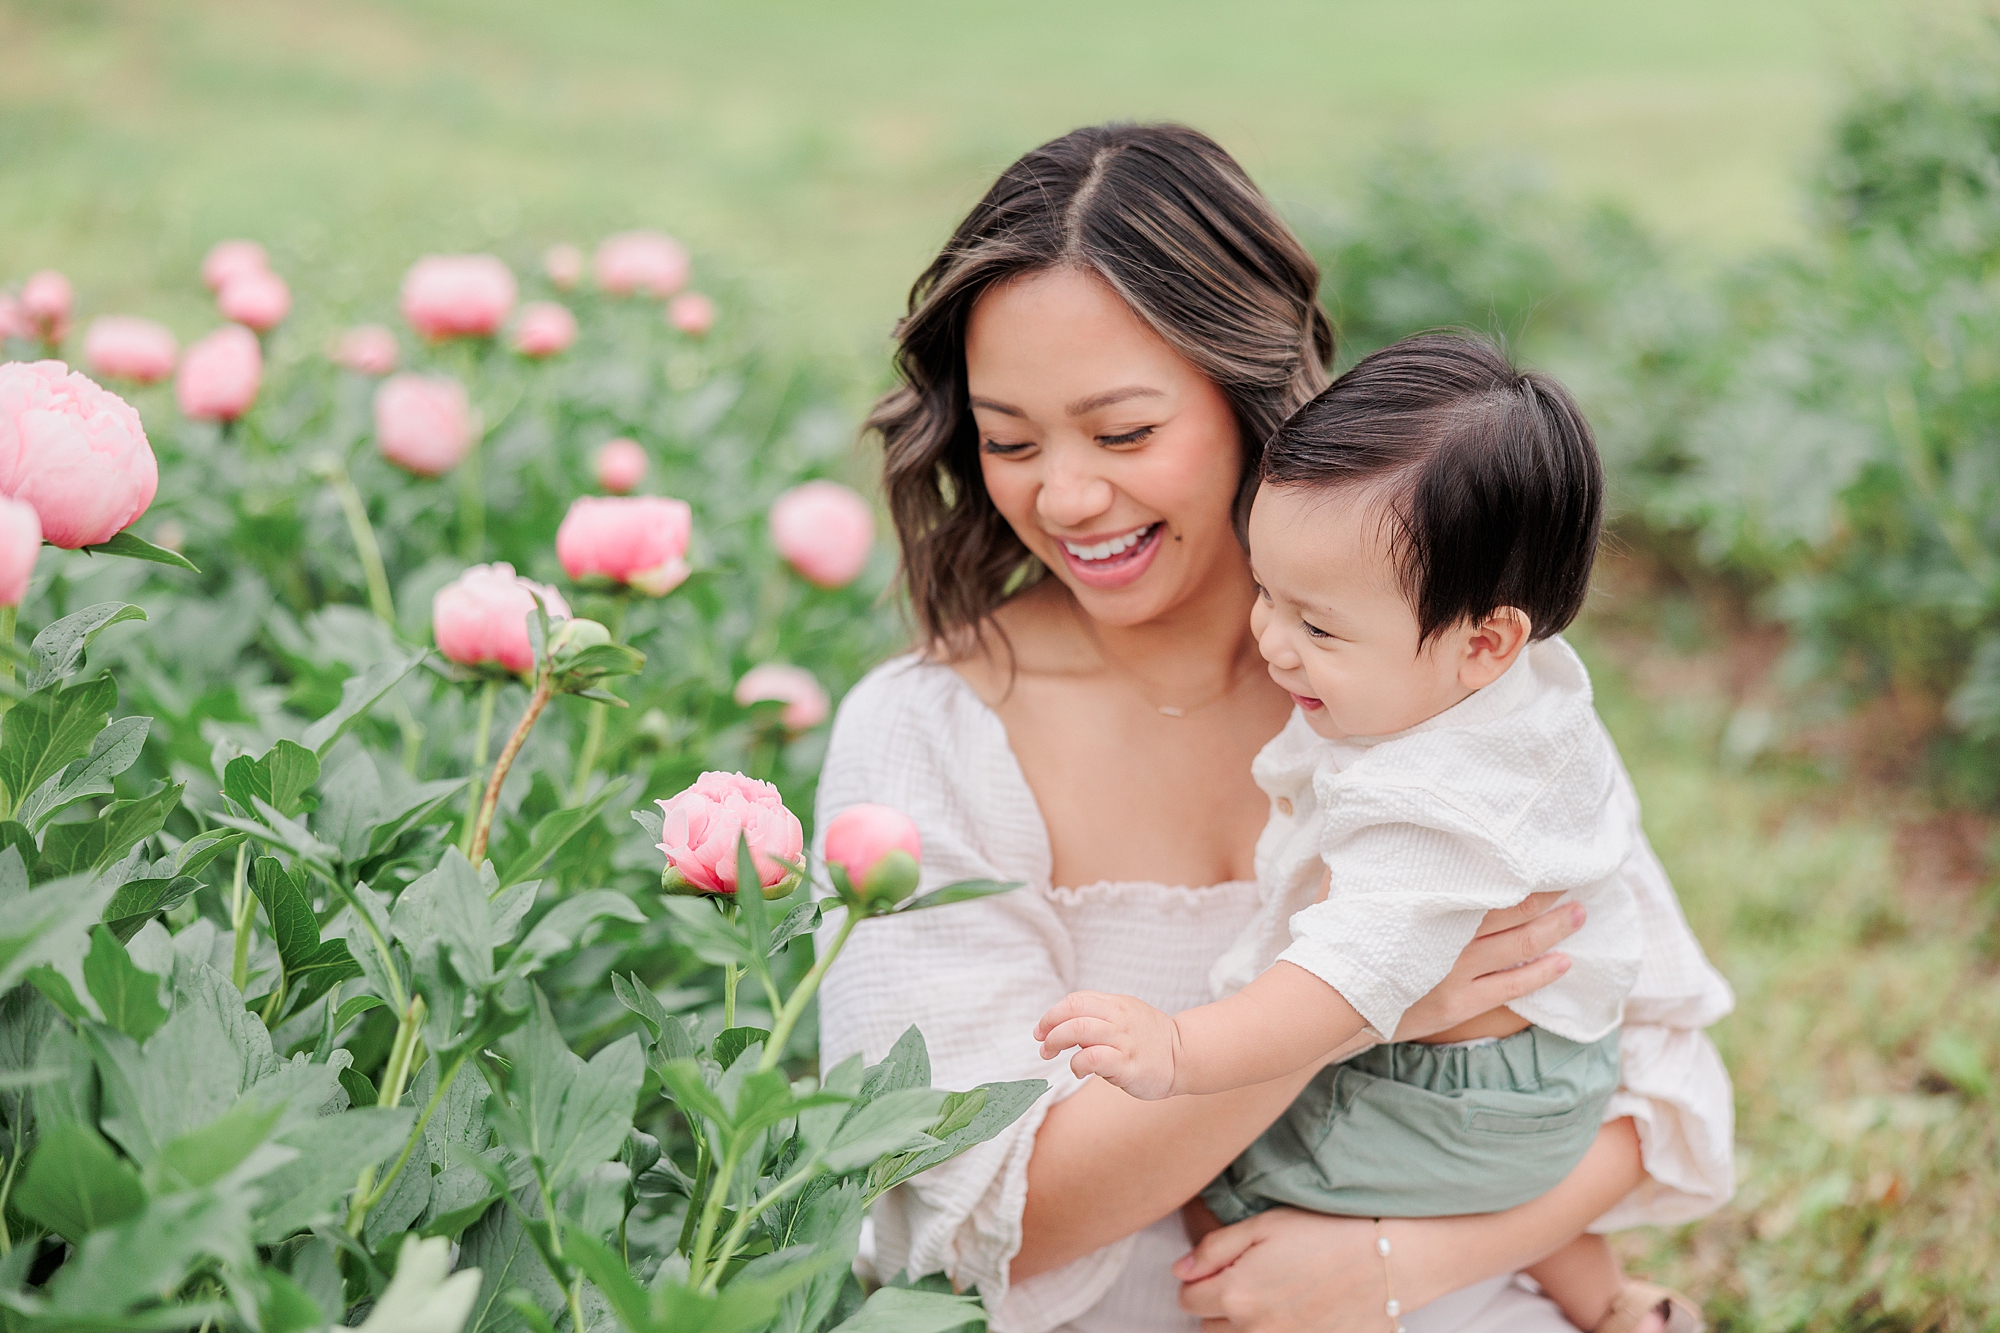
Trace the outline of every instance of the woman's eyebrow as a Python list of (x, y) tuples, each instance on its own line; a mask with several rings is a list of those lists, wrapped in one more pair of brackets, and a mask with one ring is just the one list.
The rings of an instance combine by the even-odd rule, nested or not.
[(1066, 414), (1073, 417), (1137, 397), (1165, 397), (1163, 390), (1143, 385), (1129, 385), (1087, 396), (1069, 403), (1064, 409)]
[(987, 410), (1017, 418), (1025, 418), (1026, 414), (1020, 408), (991, 400), (973, 396), (969, 401), (971, 407)]

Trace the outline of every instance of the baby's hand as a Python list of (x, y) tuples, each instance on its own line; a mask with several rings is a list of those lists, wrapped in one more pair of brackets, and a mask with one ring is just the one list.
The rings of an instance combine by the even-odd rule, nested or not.
[(1155, 1100), (1173, 1095), (1177, 1033), (1173, 1018), (1133, 997), (1076, 991), (1052, 1008), (1039, 1022), (1034, 1035), (1042, 1042), (1041, 1058), (1052, 1059), (1071, 1046), (1081, 1048), (1071, 1061), (1071, 1069), (1079, 1078), (1095, 1074), (1140, 1099)]

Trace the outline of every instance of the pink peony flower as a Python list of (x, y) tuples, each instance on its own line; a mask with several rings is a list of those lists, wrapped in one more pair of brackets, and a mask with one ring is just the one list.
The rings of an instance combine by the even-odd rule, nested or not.
[(575, 287), (582, 275), (584, 262), (582, 252), (574, 245), (565, 243), (552, 246), (545, 252), (543, 259), (544, 270), (550, 281), (558, 290), (567, 291)]
[(516, 575), (510, 563), (498, 562), (471, 567), (436, 593), (433, 604), (433, 633), (440, 652), (449, 660), (467, 666), (494, 664), (522, 675), (533, 671), (535, 662), (527, 625), (538, 598), (550, 620), (567, 619), (571, 611), (557, 590)]
[(190, 346), (183, 357), (176, 383), (176, 393), (182, 414), (194, 420), (232, 421), (246, 413), (259, 393), (263, 358), (256, 336), (243, 326), (231, 324), (214, 331)]
[(58, 361), (0, 365), (0, 493), (34, 507), (44, 539), (67, 550), (107, 541), (142, 515), (154, 498), (158, 481), (157, 463), (137, 413), (120, 398)]
[(737, 860), (739, 840), (748, 841), (762, 889), (784, 887), (794, 872), (793, 867), (803, 856), (804, 842), (800, 821), (784, 806), (778, 788), (740, 773), (703, 772), (692, 786), (670, 799), (657, 802), (663, 813), (662, 842), (658, 844), (669, 864), (693, 891), (730, 894), (737, 890)]
[(648, 469), (650, 462), (645, 451), (636, 441), (620, 437), (612, 440), (600, 447), (595, 456), (595, 467), (597, 480), (603, 489), (614, 494), (626, 494), (636, 488)]
[[(908, 815), (894, 808), (876, 804), (860, 804), (844, 810), (828, 823), (823, 853), (827, 864), (840, 866), (857, 892), (866, 900), (895, 902), (915, 889), (922, 853), (918, 828)], [(908, 859), (898, 866), (894, 853), (901, 853)]]
[(45, 270), (31, 275), (24, 283), (19, 301), (19, 309), (33, 335), (48, 344), (60, 343), (67, 335), (73, 303), (73, 290), (68, 278), (55, 270)]
[(564, 306), (553, 302), (531, 302), (523, 307), (514, 331), (513, 348), (523, 355), (539, 359), (559, 354), (568, 348), (576, 339), (578, 328), (574, 315)]
[(662, 298), (671, 296), (685, 285), (690, 270), (687, 251), (671, 237), (652, 231), (634, 231), (612, 235), (599, 244), (593, 259), (596, 283), (605, 291), (622, 296), (639, 292)]
[(779, 701), (785, 705), (778, 717), (781, 725), (793, 732), (805, 731), (825, 721), (830, 712), (830, 700), (811, 672), (799, 667), (778, 663), (765, 663), (752, 668), (738, 681), (734, 691), (734, 700), (744, 708), (763, 701)]
[(356, 373), (368, 376), (385, 376), (395, 369), (399, 358), (399, 350), (395, 334), (385, 326), (378, 324), (364, 324), (348, 329), (341, 334), (330, 353), (330, 359), (336, 364)]
[(224, 317), (260, 333), (269, 331), (285, 318), (291, 307), (291, 294), (284, 280), (266, 269), (242, 271), (229, 277), (217, 294), (217, 307)]
[(389, 377), (377, 388), (373, 403), (378, 448), (389, 461), (419, 476), (436, 477), (450, 471), (465, 459), (477, 441), (477, 425), (464, 387), (454, 379), (406, 372)]
[(34, 508), (23, 501), (0, 497), (0, 605), (18, 606), (25, 595), (43, 539), (39, 519)]
[(94, 319), (84, 339), (84, 360), (94, 375), (131, 380), (143, 384), (151, 384), (164, 379), (172, 373), (178, 356), (178, 343), (171, 331), (155, 321), (131, 316), (109, 315)]
[(502, 261), (489, 255), (424, 256), (409, 271), (402, 286), (401, 309), (407, 320), (422, 336), (434, 341), (456, 336), (491, 336), (502, 326), (518, 295), (514, 276)]
[(217, 243), (207, 253), (201, 267), (201, 275), (205, 285), (212, 291), (218, 292), (233, 278), (242, 274), (266, 270), (268, 261), (265, 248), (257, 242), (245, 240), (230, 240)]
[(874, 534), (873, 516), (864, 498), (849, 488), (831, 481), (814, 480), (783, 493), (774, 503), (768, 515), (772, 539), (779, 554), (809, 581), (823, 588), (838, 588), (854, 580), (865, 567), (871, 551)]
[(583, 497), (574, 500), (556, 535), (557, 556), (571, 579), (607, 578), (652, 596), (663, 596), (687, 578), (690, 570), (685, 557), (691, 536), (691, 508), (686, 502), (664, 497)]
[(713, 325), (716, 313), (713, 301), (704, 294), (689, 292), (674, 297), (669, 304), (666, 318), (677, 330), (697, 338), (706, 335)]

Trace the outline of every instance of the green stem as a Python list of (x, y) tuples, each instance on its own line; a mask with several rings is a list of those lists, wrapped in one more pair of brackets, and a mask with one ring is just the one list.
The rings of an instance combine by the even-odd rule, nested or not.
[(381, 1202), (405, 1167), (424, 1131), (464, 1064), (465, 1058), (462, 1054), (450, 1065), (441, 1078), (436, 1089), (415, 1124), (403, 1149), (388, 1171), (374, 1187), (364, 1206), (364, 1212)]
[(232, 882), (231, 915), (234, 938), (234, 947), (232, 967), (232, 982), (240, 993), (247, 987), (251, 921), (254, 915), (254, 898), (246, 891), (246, 842), (237, 846)]
[(459, 514), (459, 554), (467, 561), (477, 560), (484, 546), (485, 515), (481, 459), (484, 440), (476, 440), (457, 470), (460, 489)]
[(700, 1282), (706, 1271), (707, 1257), (713, 1244), (715, 1230), (725, 1198), (732, 1188), (742, 1144), (732, 1139), (711, 1187), (709, 1195), (704, 1204), (693, 1252), (690, 1257), (689, 1282)]
[(506, 775), (534, 724), (553, 695), (552, 674), (546, 669), (542, 669), (527, 708), (497, 759), (483, 796), (473, 833), (472, 845), (467, 857), (476, 869), (483, 861), (500, 791)]
[(736, 1025), (735, 1020), (738, 985), (741, 974), (736, 964), (725, 964), (724, 979), (724, 1029), (732, 1028)]
[(850, 907), (833, 942), (815, 961), (778, 1016), (759, 1063), (758, 1073), (777, 1068), (790, 1035), (818, 987), (832, 961), (839, 953), (861, 918), (855, 909)]
[[(15, 642), (18, 608), (12, 605), (0, 606), (0, 639), (4, 639), (4, 646), (8, 651), (4, 658), (0, 658), (0, 681), (11, 687), (16, 675), (12, 652)], [(0, 715), (13, 706), (13, 699), (7, 695), (0, 695)]]
[(460, 847), (470, 860), (474, 830), (484, 791), (484, 771), (488, 757), (491, 730), (499, 686), (499, 681), (487, 680), (481, 688), (471, 766), (472, 780), (469, 786), (467, 804)]
[(281, 972), (278, 984), (270, 994), (260, 1015), (261, 1020), (267, 1028), (271, 1027), (276, 1016), (281, 1010), (287, 989), (286, 980)]
[(583, 1317), (580, 1299), (583, 1279), (580, 1273), (570, 1284), (566, 1293), (572, 1324), (572, 1329), (582, 1333), (586, 1328)]
[(371, 916), (351, 891), (337, 879), (329, 879), (329, 883), (352, 908), (358, 920), (369, 935), (377, 953), (392, 991), (391, 1004), (400, 1012), (408, 1002), (394, 959), (387, 942), (378, 930)]
[[(419, 1041), (418, 1034), (426, 1014), (426, 1004), (421, 995), (411, 997), (400, 1018), (378, 1097), (377, 1106), (394, 1107), (400, 1104)], [(347, 1226), (350, 1236), (360, 1236), (368, 1213), (381, 1196), (376, 1189), (377, 1167), (370, 1165), (361, 1171), (353, 1194)]]
[(6, 1202), (11, 1193), (11, 1187), (20, 1159), (18, 1154), (8, 1162), (4, 1178), (0, 1183), (0, 1255), (11, 1254), (12, 1244), (11, 1235), (5, 1221)]
[(342, 506), (363, 570), (372, 611), (385, 623), (393, 627), (396, 622), (394, 606), (379, 546), (362, 499), (343, 467), (328, 471), (327, 478)]
[(711, 1294), (716, 1290), (723, 1269), (738, 1249), (751, 1222), (764, 1211), (819, 1171), (821, 1154), (813, 1154), (789, 1176), (748, 1207), (738, 1213), (703, 1281), (701, 1289)]
[[(588, 702), (589, 712), (584, 740), (579, 753), (572, 789), (571, 805), (581, 805), (588, 793), (588, 782), (600, 758), (611, 704)], [(607, 627), (614, 642), (622, 641), (628, 601), (627, 596), (621, 595), (615, 599)]]

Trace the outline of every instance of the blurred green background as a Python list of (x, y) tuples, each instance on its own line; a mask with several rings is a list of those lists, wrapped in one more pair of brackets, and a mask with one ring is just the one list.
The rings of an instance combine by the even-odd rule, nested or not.
[(701, 5), (648, 0), (272, 3), (243, 0), (5, 0), (0, 18), (0, 275), (60, 266), (78, 282), (86, 311), (128, 307), (196, 333), (208, 319), (193, 267), (215, 238), (259, 237), (312, 306), (388, 314), (400, 273), (419, 252), (496, 247), (521, 262), (547, 244), (644, 224), (679, 234), (820, 348), (875, 357), (910, 281), (999, 167), (1029, 146), (1081, 124), (1116, 118), (1179, 118), (1213, 133), (1279, 201), (1307, 210), (1340, 195), (1346, 176), (1400, 135), (1539, 162), (1562, 194), (1621, 201), (1665, 234), (1721, 254), (1797, 232), (1796, 182), (1849, 67), (1901, 32), (1903, 7), (1888, 0), (1492, 0), (1017, 3), (998, 5), (792, 0)]

